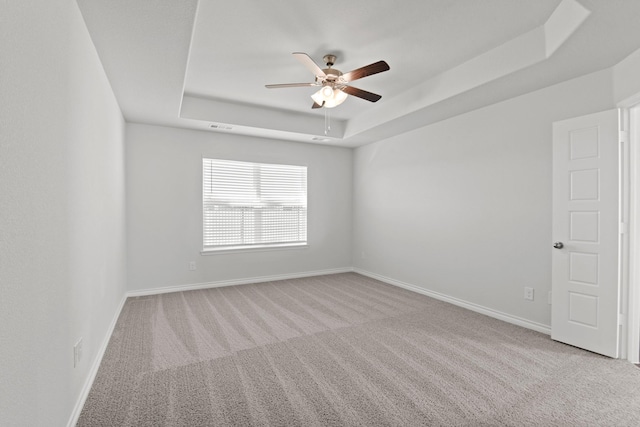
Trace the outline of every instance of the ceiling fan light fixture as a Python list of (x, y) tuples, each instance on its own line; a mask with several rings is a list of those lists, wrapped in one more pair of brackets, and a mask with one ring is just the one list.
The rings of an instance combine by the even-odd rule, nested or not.
[(345, 101), (348, 95), (340, 89), (333, 89), (329, 86), (325, 86), (319, 90), (311, 96), (311, 97), (315, 103), (326, 108), (333, 108), (339, 105)]

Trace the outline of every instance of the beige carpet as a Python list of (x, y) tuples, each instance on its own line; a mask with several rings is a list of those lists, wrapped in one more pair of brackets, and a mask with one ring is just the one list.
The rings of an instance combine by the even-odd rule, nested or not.
[(627, 362), (612, 360), (551, 341), (549, 337), (352, 273), (134, 298), (127, 300), (78, 423), (79, 426), (222, 426), (226, 425), (319, 426), (384, 425), (509, 426), (640, 426), (640, 369)]

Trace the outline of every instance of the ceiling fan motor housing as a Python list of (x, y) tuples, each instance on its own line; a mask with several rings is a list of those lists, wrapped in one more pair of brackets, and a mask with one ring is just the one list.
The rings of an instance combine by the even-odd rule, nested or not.
[(343, 73), (336, 69), (331, 68), (327, 68), (322, 70), (325, 74), (325, 76), (320, 78), (316, 77), (316, 81), (320, 82), (324, 85), (329, 85), (334, 86), (338, 83), (340, 83), (339, 80)]

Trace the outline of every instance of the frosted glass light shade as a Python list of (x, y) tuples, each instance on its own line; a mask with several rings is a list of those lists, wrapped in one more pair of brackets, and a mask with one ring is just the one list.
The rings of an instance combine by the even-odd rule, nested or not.
[(333, 89), (329, 86), (325, 86), (321, 89), (322, 95), (325, 100), (333, 98), (334, 93)]
[(327, 108), (333, 108), (339, 105), (346, 100), (347, 94), (339, 89), (333, 89), (329, 86), (325, 86), (311, 96), (315, 103), (319, 105), (322, 105)]
[(318, 91), (314, 93), (311, 97), (316, 104), (321, 105), (323, 104), (324, 100), (323, 96), (322, 95), (322, 90), (318, 90)]

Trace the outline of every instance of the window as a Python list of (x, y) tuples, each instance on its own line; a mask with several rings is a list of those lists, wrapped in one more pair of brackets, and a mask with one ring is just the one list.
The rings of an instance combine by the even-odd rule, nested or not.
[(203, 158), (203, 251), (305, 245), (307, 241), (307, 167), (300, 166), (254, 163)]

